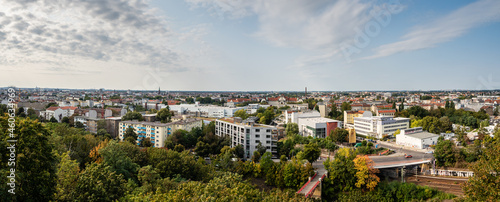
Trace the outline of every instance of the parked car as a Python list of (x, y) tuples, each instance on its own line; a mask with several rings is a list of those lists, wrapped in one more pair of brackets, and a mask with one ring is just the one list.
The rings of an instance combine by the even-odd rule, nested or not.
[(412, 155), (405, 155), (405, 158), (412, 158)]

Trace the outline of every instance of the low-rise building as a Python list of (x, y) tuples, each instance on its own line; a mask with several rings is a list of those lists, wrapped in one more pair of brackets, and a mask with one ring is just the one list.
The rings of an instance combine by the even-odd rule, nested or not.
[(394, 117), (396, 112), (396, 110), (394, 109), (379, 109), (378, 111), (377, 109), (376, 116), (385, 116)]
[(339, 127), (341, 128), (342, 126), (342, 122), (340, 121), (335, 120), (326, 118), (318, 117), (320, 118), (315, 117), (317, 118), (299, 118), (298, 120), (299, 134), (300, 134), (305, 137), (310, 136), (316, 138), (326, 138), (330, 133), (332, 131)]
[(53, 117), (59, 122), (61, 122), (62, 118), (72, 116), (77, 108), (78, 107), (65, 106), (67, 107), (50, 107), (48, 108), (44, 111), (40, 111), (40, 116), (44, 118), (45, 120), (49, 120)]
[(431, 145), (435, 145), (438, 141), (439, 135), (423, 131), (422, 127), (418, 127), (409, 129), (401, 130), (401, 133), (398, 135), (396, 135), (396, 142), (398, 145), (402, 145), (419, 149), (425, 149), (429, 147)]
[(404, 118), (396, 117), (398, 118), (378, 116), (374, 116), (372, 117), (354, 117), (354, 128), (357, 134), (360, 134), (365, 136), (369, 136), (381, 139), (385, 135), (391, 135), (398, 130), (404, 130), (409, 128), (410, 124), (410, 118)]
[(217, 136), (222, 137), (229, 137), (231, 140), (231, 147), (235, 147), (238, 145), (242, 145), (244, 149), (244, 158), (251, 158), (256, 150), (259, 143), (275, 156), (277, 156), (277, 128), (273, 126), (260, 124), (255, 123), (254, 117), (251, 117), (243, 121), (242, 119), (237, 117), (235, 118), (230, 118), (218, 119), (215, 124), (216, 130), (215, 132)]
[(298, 123), (299, 118), (321, 118), (321, 114), (317, 111), (313, 110), (315, 111), (302, 112), (290, 111), (286, 110), (284, 114), (285, 114), (285, 122), (286, 124), (291, 123)]

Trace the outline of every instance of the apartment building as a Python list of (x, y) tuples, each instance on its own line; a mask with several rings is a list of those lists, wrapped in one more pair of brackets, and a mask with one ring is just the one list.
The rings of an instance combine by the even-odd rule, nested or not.
[(168, 123), (136, 121), (121, 121), (119, 124), (119, 136), (120, 140), (124, 140), (124, 135), (127, 128), (133, 128), (138, 135), (137, 144), (145, 138), (150, 138), (153, 147), (164, 147), (164, 144), (168, 136), (172, 134), (177, 130), (181, 129), (184, 130), (189, 131), (196, 127), (202, 127), (202, 120), (198, 119), (187, 119)]
[(231, 147), (234, 147), (238, 145), (242, 145), (244, 149), (245, 157), (246, 159), (251, 158), (259, 143), (266, 147), (267, 151), (271, 152), (273, 156), (277, 156), (277, 128), (273, 126), (266, 125), (260, 124), (255, 123), (255, 117), (249, 118), (243, 121), (241, 118), (236, 117), (234, 118), (230, 118), (218, 119), (215, 124), (216, 130), (216, 135), (220, 137), (229, 137), (231, 140)]
[(379, 109), (378, 111), (377, 109), (376, 116), (387, 116), (394, 117), (396, 112), (396, 110), (394, 109)]
[(354, 128), (354, 118), (357, 117), (370, 117), (372, 116), (372, 112), (370, 111), (361, 111), (351, 110), (349, 111), (344, 111), (344, 128)]
[(398, 130), (404, 130), (409, 128), (410, 124), (410, 118), (402, 118), (398, 117), (398, 118), (378, 116), (374, 116), (372, 117), (354, 117), (354, 128), (357, 134), (379, 138), (381, 138), (385, 135), (391, 135)]
[(422, 127), (417, 127), (409, 129), (403, 130), (402, 129), (400, 134), (396, 136), (396, 143), (399, 145), (403, 145), (415, 148), (421, 149), (425, 149), (431, 146), (432, 145), (436, 145), (438, 141), (439, 135), (423, 131)]
[(65, 107), (50, 107), (45, 110), (40, 112), (40, 116), (44, 118), (45, 120), (49, 120), (53, 117), (59, 122), (61, 122), (62, 118), (72, 116), (77, 108), (78, 107), (72, 107), (69, 106)]

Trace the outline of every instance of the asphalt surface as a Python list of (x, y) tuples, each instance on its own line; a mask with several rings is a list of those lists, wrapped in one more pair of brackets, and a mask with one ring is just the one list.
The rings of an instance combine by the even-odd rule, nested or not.
[[(376, 156), (370, 157), (376, 164), (379, 163), (396, 162), (409, 161), (422, 160), (426, 159), (433, 158), (433, 154), (426, 153), (412, 150), (404, 149), (400, 147), (389, 146), (385, 145), (381, 145), (382, 147), (394, 150), (397, 152), (387, 156)], [(405, 158), (403, 154), (412, 155), (412, 158)]]

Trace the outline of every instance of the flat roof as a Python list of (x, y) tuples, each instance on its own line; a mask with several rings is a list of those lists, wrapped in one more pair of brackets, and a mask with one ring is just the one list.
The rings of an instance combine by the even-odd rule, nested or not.
[(407, 136), (416, 138), (421, 139), (425, 139), (434, 137), (438, 137), (439, 135), (423, 131), (423, 132), (412, 133), (410, 134), (404, 134)]

